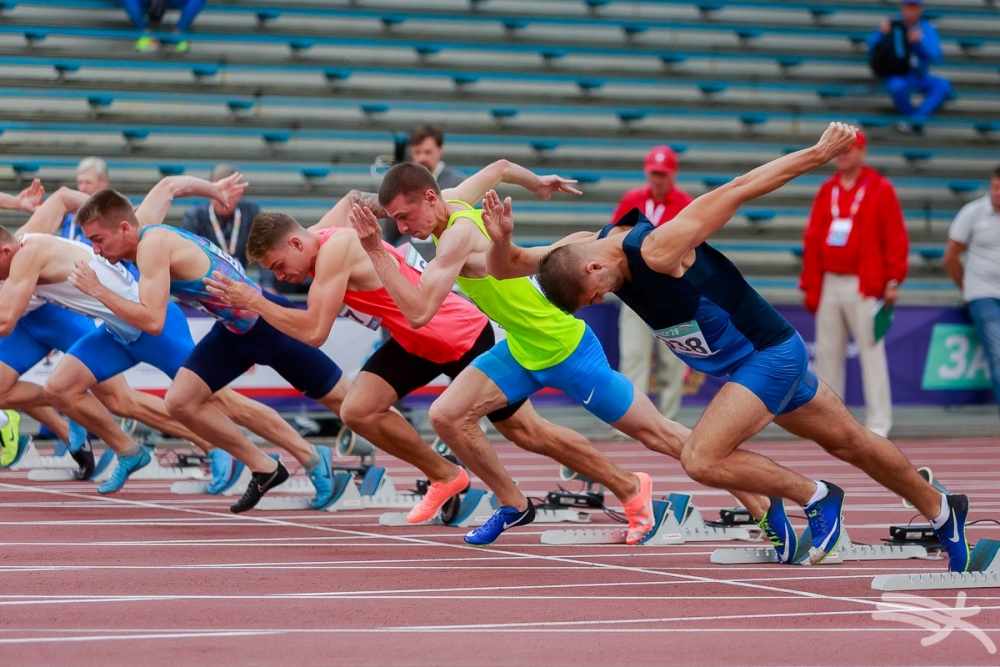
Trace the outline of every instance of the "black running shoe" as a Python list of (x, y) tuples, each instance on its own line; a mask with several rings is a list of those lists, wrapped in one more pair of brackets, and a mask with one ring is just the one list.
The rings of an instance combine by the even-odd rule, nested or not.
[(247, 485), (247, 489), (241, 499), (232, 505), (230, 509), (232, 513), (242, 513), (253, 509), (267, 491), (288, 480), (289, 474), (286, 468), (279, 462), (277, 469), (271, 473), (252, 473), (251, 478)]
[(95, 468), (95, 460), (89, 438), (86, 438), (81, 446), (74, 452), (70, 450), (70, 454), (80, 467), (76, 473), (77, 480), (88, 480), (93, 476)]

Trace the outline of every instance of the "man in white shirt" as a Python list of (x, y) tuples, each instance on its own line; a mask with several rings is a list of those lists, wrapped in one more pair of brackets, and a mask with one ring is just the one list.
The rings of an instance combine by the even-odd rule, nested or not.
[[(961, 290), (971, 318), (981, 340), (989, 363), (994, 395), (1000, 405), (1000, 165), (991, 173), (989, 193), (963, 207), (951, 225), (944, 261), (948, 273)], [(961, 256), (965, 252), (965, 262), (963, 267)]]

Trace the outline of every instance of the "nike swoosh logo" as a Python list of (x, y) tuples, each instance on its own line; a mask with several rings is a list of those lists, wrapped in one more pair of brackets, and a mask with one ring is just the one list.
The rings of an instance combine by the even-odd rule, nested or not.
[(789, 552), (790, 548), (788, 531), (786, 526), (784, 532), (783, 545), (783, 549), (779, 559), (783, 562), (787, 562), (789, 559)]
[(513, 522), (508, 524), (507, 522), (504, 523), (503, 528), (505, 530), (509, 529), (511, 527), (517, 526), (521, 518), (520, 516), (518, 519)]
[(820, 548), (824, 551), (827, 551), (827, 547), (830, 541), (833, 537), (837, 530), (839, 526), (839, 518), (835, 522), (828, 536), (824, 541)]
[(592, 398), (594, 394), (596, 387), (591, 390), (590, 394), (587, 398), (587, 399), (583, 401), (583, 405), (588, 405)]
[[(952, 516), (954, 520), (953, 529), (953, 535), (949, 540), (954, 543), (959, 543), (960, 539), (958, 532), (958, 528), (957, 517)], [(954, 515), (954, 509), (953, 512)]]

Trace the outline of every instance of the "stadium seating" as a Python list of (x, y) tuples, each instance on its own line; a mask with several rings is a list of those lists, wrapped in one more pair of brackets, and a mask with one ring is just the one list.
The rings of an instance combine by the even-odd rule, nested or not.
[[(468, 172), (502, 156), (534, 169), (578, 177), (586, 193), (580, 201), (517, 201), (520, 240), (539, 243), (580, 227), (595, 228), (607, 220), (622, 190), (642, 184), (641, 159), (652, 144), (670, 143), (681, 157), (680, 186), (697, 196), (761, 162), (810, 143), (831, 119), (859, 122), (870, 135), (870, 163), (891, 177), (897, 188), (914, 244), (910, 296), (921, 301), (954, 298), (939, 258), (949, 222), (963, 203), (983, 195), (1000, 136), (1000, 100), (995, 93), (1000, 73), (1000, 18), (987, 0), (928, 0), (926, 10), (940, 30), (946, 62), (936, 69), (953, 81), (955, 96), (928, 124), (924, 138), (898, 134), (893, 106), (867, 69), (864, 42), (871, 29), (896, 6), (884, 0), (829, 0), (822, 3), (764, 0), (682, 2), (678, 0), (426, 0), (417, 8), (402, 0), (237, 0), (210, 2), (195, 24), (190, 53), (136, 54), (131, 47), (137, 35), (114, 0), (0, 1), (0, 52), (5, 62), (5, 84), (0, 93), (0, 188), (12, 191), (37, 174), (51, 188), (71, 182), (76, 161), (91, 154), (107, 158), (116, 188), (138, 195), (165, 173), (206, 174), (216, 162), (232, 162), (247, 174), (253, 195), (268, 208), (281, 208), (309, 221), (350, 188), (376, 189), (375, 156), (392, 152), (393, 139), (418, 122), (438, 122), (447, 132), (447, 161)], [(746, 208), (720, 235), (719, 244), (775, 299), (793, 300), (802, 229), (816, 188), (830, 169), (803, 178)], [(177, 222), (184, 206), (177, 205), (169, 218)], [(3, 215), (0, 220), (13, 225), (19, 216)]]

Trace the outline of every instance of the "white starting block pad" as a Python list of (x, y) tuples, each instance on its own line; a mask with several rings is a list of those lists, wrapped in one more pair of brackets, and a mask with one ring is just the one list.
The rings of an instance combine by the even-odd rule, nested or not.
[(1000, 588), (1000, 540), (980, 539), (975, 546), (970, 558), (969, 571), (963, 572), (915, 573), (911, 574), (879, 575), (874, 577), (871, 586), (872, 590), (889, 591), (906, 591), (945, 590), (979, 588)]
[[(822, 565), (854, 561), (898, 560), (913, 559), (930, 559), (926, 547), (918, 545), (853, 544), (846, 530), (842, 529), (840, 542), (836, 550), (823, 561)], [(710, 558), (711, 562), (717, 564), (755, 564), (779, 562), (776, 551), (772, 546), (759, 548), (718, 549), (713, 552)], [(809, 549), (811, 545), (811, 532), (808, 527), (798, 541), (798, 546), (792, 564), (801, 565), (808, 565)]]
[[(639, 544), (647, 546), (664, 546), (679, 545), (688, 542), (741, 540), (746, 541), (756, 541), (760, 539), (760, 531), (755, 527), (709, 525), (705, 522), (698, 508), (693, 505), (690, 495), (671, 493), (666, 501), (653, 499), (654, 527)], [(542, 533), (541, 540), (543, 544), (558, 545), (626, 544), (627, 528), (593, 529), (551, 530)]]
[(37, 449), (30, 435), (20, 435), (19, 455), (8, 468), (15, 471), (20, 470), (49, 469), (67, 469), (75, 471), (80, 467), (67, 450), (62, 456), (51, 456), (41, 455)]
[[(439, 514), (428, 521), (414, 524), (406, 521), (406, 514), (401, 512), (383, 513), (379, 519), (379, 525), (396, 527), (439, 525), (455, 527), (473, 527), (483, 525), (494, 513), (499, 504), (494, 495), (482, 489), (469, 489), (462, 497), (458, 508), (451, 520), (447, 521)], [(589, 514), (571, 509), (558, 509), (536, 508), (536, 517), (533, 523), (557, 523), (561, 522), (590, 523)]]
[[(149, 464), (129, 476), (129, 480), (162, 480), (195, 479), (204, 478), (204, 474), (200, 469), (192, 467), (162, 467), (154, 453)], [(72, 481), (77, 480), (76, 473), (78, 466), (74, 465), (74, 469), (36, 469), (29, 471), (28, 478), (33, 481)], [(117, 458), (112, 450), (106, 449), (95, 464), (95, 470), (89, 481), (98, 482), (107, 481), (117, 464)]]

